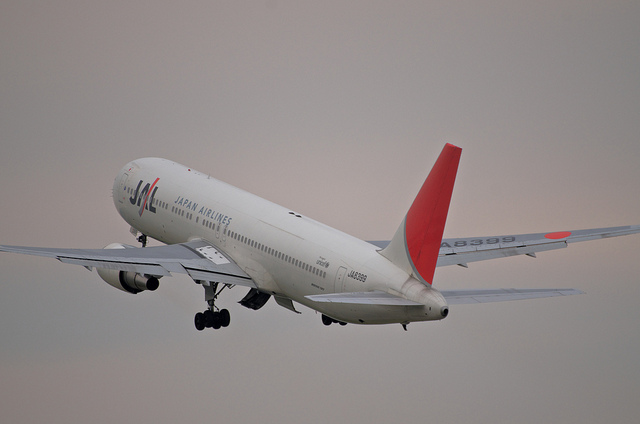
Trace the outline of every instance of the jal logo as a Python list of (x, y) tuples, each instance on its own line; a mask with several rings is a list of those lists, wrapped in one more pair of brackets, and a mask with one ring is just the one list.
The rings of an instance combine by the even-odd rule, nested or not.
[(140, 180), (133, 196), (129, 199), (132, 205), (136, 205), (140, 208), (139, 211), (139, 215), (142, 216), (143, 212), (147, 210), (152, 213), (156, 213), (156, 209), (153, 205), (154, 197), (158, 189), (156, 185), (160, 178), (156, 178), (156, 180), (152, 184), (148, 183), (142, 188), (143, 180)]

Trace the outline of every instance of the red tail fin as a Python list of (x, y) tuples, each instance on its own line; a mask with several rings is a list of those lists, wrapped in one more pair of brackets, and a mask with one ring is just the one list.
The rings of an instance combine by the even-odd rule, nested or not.
[(431, 284), (433, 280), (443, 233), (462, 149), (447, 143), (419, 192), (400, 227), (389, 245), (380, 253), (421, 281)]

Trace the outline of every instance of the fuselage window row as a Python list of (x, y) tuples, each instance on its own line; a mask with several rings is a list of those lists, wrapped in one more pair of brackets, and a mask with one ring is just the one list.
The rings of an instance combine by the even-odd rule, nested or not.
[(326, 279), (326, 272), (283, 253), (239, 234), (233, 231), (229, 231), (228, 234), (231, 238), (262, 252), (273, 256), (305, 271)]
[[(286, 254), (232, 231), (227, 231), (226, 226), (224, 229), (224, 235), (228, 235), (232, 238), (255, 249), (275, 257), (296, 267), (320, 277), (326, 278), (326, 272)], [(173, 206), (171, 208), (171, 212), (184, 218), (186, 210)], [(216, 228), (216, 223), (208, 220), (203, 220), (202, 225), (210, 229), (215, 230)], [(161, 201), (154, 199), (153, 204), (168, 210), (169, 205)], [(194, 216), (190, 213), (186, 213), (186, 218), (192, 220)], [(218, 224), (218, 232), (220, 229), (220, 224)], [(130, 192), (131, 188), (126, 190)], [(198, 222), (198, 218), (196, 218), (196, 222)]]
[[(240, 242), (277, 258), (305, 271), (326, 279), (326, 272), (283, 253), (232, 231), (227, 232), (226, 226), (224, 229), (224, 235), (228, 235), (232, 238)], [(172, 206), (171, 212), (184, 218), (186, 213), (186, 219), (193, 220), (193, 215), (178, 207)], [(168, 204), (158, 199), (153, 199), (151, 204), (156, 207), (168, 210)], [(216, 223), (208, 220), (203, 220), (202, 225), (212, 230), (216, 230)], [(128, 193), (132, 192), (131, 188), (125, 188)], [(220, 229), (220, 224), (218, 224), (218, 232)], [(195, 222), (198, 222), (197, 217)]]

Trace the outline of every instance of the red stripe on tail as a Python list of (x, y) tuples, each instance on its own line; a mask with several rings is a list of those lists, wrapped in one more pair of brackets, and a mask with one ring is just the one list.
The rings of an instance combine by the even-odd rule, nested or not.
[(422, 279), (430, 284), (433, 280), (442, 238), (462, 149), (450, 144), (446, 144), (406, 216), (405, 227), (406, 247), (412, 262), (412, 266)]

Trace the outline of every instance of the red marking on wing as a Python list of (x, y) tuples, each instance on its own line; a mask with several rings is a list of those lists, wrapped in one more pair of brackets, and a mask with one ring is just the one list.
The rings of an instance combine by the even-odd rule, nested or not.
[(545, 234), (545, 236), (544, 237), (548, 239), (560, 239), (568, 237), (573, 233), (566, 231), (563, 232), (557, 232)]
[(462, 149), (450, 144), (446, 144), (407, 214), (405, 224), (405, 233), (407, 248), (415, 269), (425, 281), (431, 284), (435, 270), (447, 215)]

